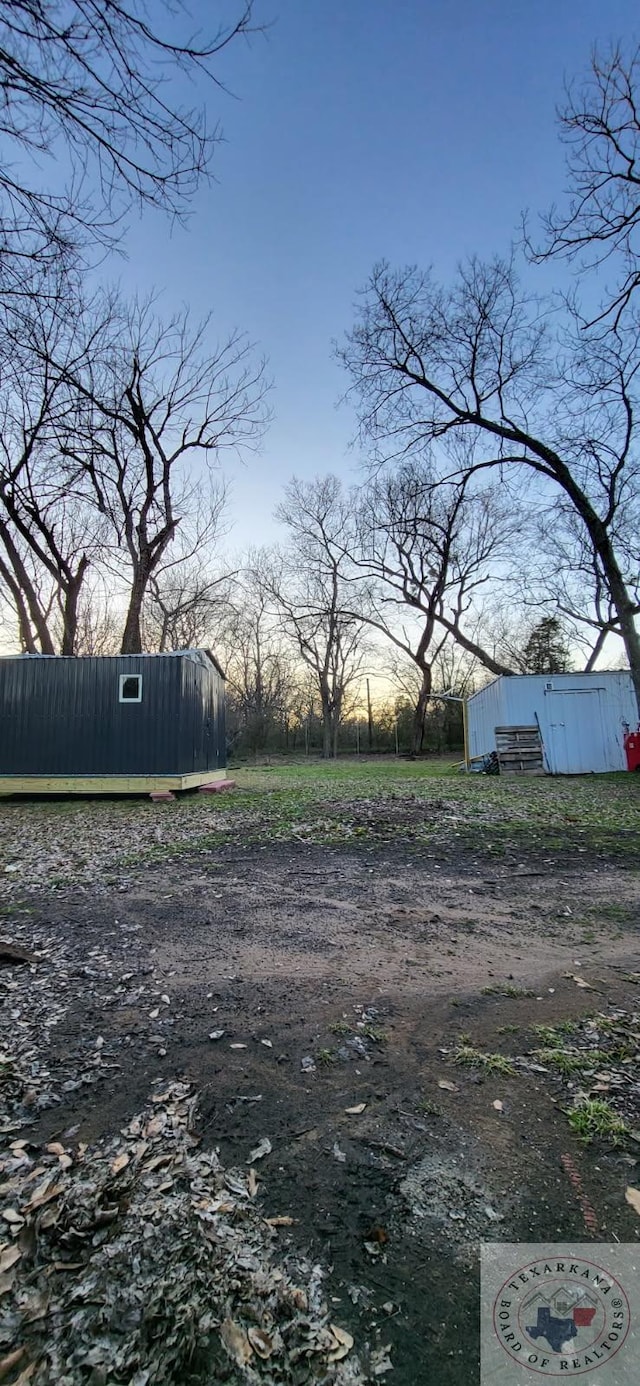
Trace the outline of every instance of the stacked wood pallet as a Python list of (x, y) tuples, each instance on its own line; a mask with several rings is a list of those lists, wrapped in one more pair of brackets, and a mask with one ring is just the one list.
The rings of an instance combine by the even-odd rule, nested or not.
[(544, 775), (543, 750), (540, 732), (538, 726), (504, 726), (495, 728), (496, 750), (501, 774), (521, 774)]

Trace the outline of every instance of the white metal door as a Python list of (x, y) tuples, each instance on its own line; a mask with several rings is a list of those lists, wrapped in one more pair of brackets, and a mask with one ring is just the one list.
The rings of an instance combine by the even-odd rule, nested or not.
[(546, 756), (551, 772), (557, 774), (601, 773), (618, 767), (613, 747), (609, 744), (601, 689), (558, 690), (545, 690), (545, 714), (543, 732)]

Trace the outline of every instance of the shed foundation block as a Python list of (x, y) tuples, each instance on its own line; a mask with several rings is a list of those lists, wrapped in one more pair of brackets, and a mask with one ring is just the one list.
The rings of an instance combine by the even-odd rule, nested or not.
[(200, 785), (199, 792), (204, 793), (216, 793), (232, 789), (236, 787), (236, 782), (231, 779), (223, 779)]

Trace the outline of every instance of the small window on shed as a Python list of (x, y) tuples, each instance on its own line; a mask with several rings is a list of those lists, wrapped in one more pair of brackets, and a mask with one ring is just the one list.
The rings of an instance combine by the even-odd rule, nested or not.
[(142, 699), (142, 674), (133, 674), (131, 675), (123, 674), (119, 676), (119, 703), (141, 703)]

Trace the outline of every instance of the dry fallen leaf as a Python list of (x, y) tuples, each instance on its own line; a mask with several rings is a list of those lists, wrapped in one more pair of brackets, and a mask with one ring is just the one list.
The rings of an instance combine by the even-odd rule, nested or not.
[(170, 1155), (158, 1155), (145, 1162), (143, 1167), (145, 1172), (150, 1172), (159, 1167), (171, 1163), (173, 1157)]
[(15, 1367), (19, 1365), (26, 1353), (26, 1347), (22, 1346), (10, 1353), (0, 1360), (0, 1381), (4, 1381), (11, 1373)]
[(345, 1109), (346, 1114), (353, 1115), (359, 1115), (363, 1113), (367, 1105), (365, 1101), (361, 1103), (356, 1105)]
[(151, 1138), (157, 1136), (164, 1130), (167, 1120), (165, 1112), (159, 1112), (151, 1118), (147, 1125), (144, 1133), (146, 1138)]
[(328, 1362), (337, 1362), (347, 1356), (354, 1344), (354, 1340), (350, 1333), (330, 1323), (329, 1329), (336, 1343), (336, 1347), (329, 1352), (328, 1357)]
[(59, 1196), (65, 1188), (65, 1184), (51, 1184), (50, 1180), (45, 1184), (40, 1186), (29, 1202), (25, 1206), (24, 1211), (29, 1212), (44, 1205)]
[(574, 981), (579, 988), (584, 989), (594, 989), (592, 985), (579, 975), (568, 972), (564, 975), (567, 978)]
[(640, 1190), (636, 1189), (631, 1186), (627, 1186), (625, 1196), (627, 1202), (634, 1210), (640, 1216)]
[(250, 1325), (247, 1331), (247, 1335), (249, 1342), (259, 1357), (265, 1360), (270, 1356), (273, 1351), (273, 1342), (269, 1335), (259, 1328)]
[(503, 1110), (503, 1102), (499, 1099), (493, 1100), (493, 1108), (497, 1111), (501, 1113)]
[(227, 1317), (220, 1326), (220, 1337), (228, 1353), (239, 1366), (243, 1366), (248, 1363), (253, 1354), (251, 1345), (244, 1330), (231, 1319)]
[(0, 1253), (0, 1274), (4, 1273), (10, 1269), (20, 1258), (22, 1254), (21, 1249), (16, 1245), (8, 1246)]
[(129, 1153), (123, 1152), (113, 1160), (110, 1167), (112, 1174), (117, 1174), (123, 1170), (129, 1164), (130, 1158)]
[(237, 1050), (242, 1050), (248, 1048), (246, 1043), (235, 1042), (230, 1044), (230, 1049)]
[(438, 1081), (438, 1088), (451, 1092), (456, 1091), (456, 1084), (450, 1080), (442, 1079)]
[(272, 1041), (268, 1039), (263, 1039), (260, 1041), (262, 1045), (266, 1047), (271, 1048), (273, 1047)]
[(252, 1198), (256, 1197), (258, 1190), (258, 1182), (255, 1169), (251, 1168), (249, 1171), (247, 1182), (247, 1186), (249, 1193)]
[(273, 1148), (271, 1142), (268, 1137), (263, 1137), (258, 1144), (250, 1153), (247, 1162), (251, 1164), (255, 1161), (263, 1158), (271, 1152)]
[(28, 1367), (23, 1370), (13, 1383), (12, 1386), (27, 1386), (27, 1384), (32, 1378), (37, 1368), (38, 1364), (37, 1362), (33, 1362)]
[(292, 1226), (295, 1225), (295, 1220), (293, 1217), (286, 1215), (277, 1216), (264, 1219), (268, 1225), (272, 1227)]
[(12, 1225), (22, 1225), (24, 1220), (20, 1213), (14, 1209), (10, 1208), (2, 1211), (2, 1216), (5, 1220), (7, 1222)]
[(49, 1153), (61, 1156), (65, 1154), (65, 1148), (58, 1142), (53, 1142), (45, 1145), (45, 1150)]

